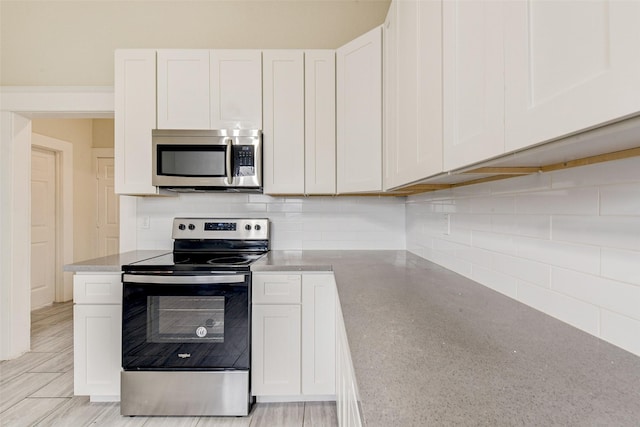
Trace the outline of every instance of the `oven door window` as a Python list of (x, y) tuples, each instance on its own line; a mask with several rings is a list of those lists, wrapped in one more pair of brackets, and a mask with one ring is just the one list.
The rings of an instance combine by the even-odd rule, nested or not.
[(201, 342), (224, 343), (225, 307), (225, 297), (219, 296), (148, 296), (147, 301), (147, 311), (148, 315), (147, 330), (147, 341), (154, 343), (184, 343)]
[(226, 146), (222, 145), (159, 145), (157, 148), (158, 152), (157, 159), (157, 174), (166, 176), (205, 177), (222, 177), (226, 176)]

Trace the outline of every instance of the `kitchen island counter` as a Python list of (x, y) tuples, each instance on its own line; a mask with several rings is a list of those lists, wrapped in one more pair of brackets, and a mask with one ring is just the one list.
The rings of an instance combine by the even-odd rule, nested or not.
[(272, 251), (252, 266), (252, 271), (305, 271), (334, 270), (336, 282), (360, 395), (362, 415), (367, 426), (479, 425), (600, 425), (637, 426), (640, 415), (640, 358), (453, 272), (405, 251)]

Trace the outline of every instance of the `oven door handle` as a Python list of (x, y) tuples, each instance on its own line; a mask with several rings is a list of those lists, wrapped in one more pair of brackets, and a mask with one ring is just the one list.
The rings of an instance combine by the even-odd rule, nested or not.
[(224, 275), (194, 275), (176, 276), (146, 275), (123, 274), (123, 283), (130, 283), (157, 284), (245, 284), (248, 274)]

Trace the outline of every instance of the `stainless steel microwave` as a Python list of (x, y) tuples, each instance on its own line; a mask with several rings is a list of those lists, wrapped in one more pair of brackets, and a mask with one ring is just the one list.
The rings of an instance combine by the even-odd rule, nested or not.
[(260, 191), (262, 187), (262, 134), (260, 130), (231, 129), (233, 130), (152, 130), (152, 185), (182, 191), (199, 190)]

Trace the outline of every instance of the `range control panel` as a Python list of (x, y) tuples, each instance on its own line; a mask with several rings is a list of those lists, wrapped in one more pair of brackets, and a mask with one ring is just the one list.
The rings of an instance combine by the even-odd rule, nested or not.
[(267, 240), (269, 237), (269, 220), (265, 218), (254, 219), (206, 218), (174, 218), (172, 234), (172, 239), (227, 239), (256, 240)]

